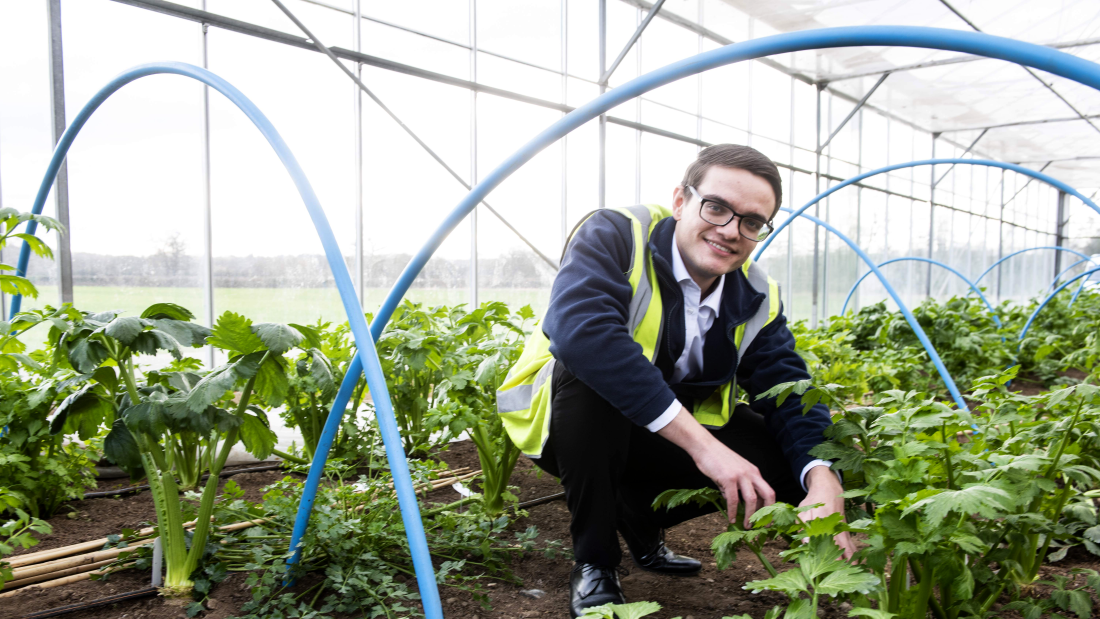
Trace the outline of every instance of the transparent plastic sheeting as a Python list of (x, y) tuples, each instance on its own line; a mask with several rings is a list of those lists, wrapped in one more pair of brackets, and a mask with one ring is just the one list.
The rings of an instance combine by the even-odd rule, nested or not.
[[(812, 49), (876, 46), (894, 46), (949, 50), (1000, 59), (1037, 68), (1100, 90), (1100, 66), (1049, 48), (979, 33), (903, 26), (868, 26), (812, 30), (766, 37), (709, 51), (648, 73), (606, 93), (563, 117), (490, 172), (453, 210), (403, 272), (378, 313), (373, 334), (376, 338), (419, 272), (444, 239), (488, 193), (540, 151), (583, 124), (622, 103), (658, 87), (707, 70), (745, 60)], [(101, 102), (127, 82), (152, 73), (178, 73), (206, 82), (233, 100), (263, 131), (294, 178), (323, 241), (356, 341), (373, 345), (361, 346), (342, 384), (310, 470), (291, 541), (294, 550), (304, 532), (327, 454), (352, 390), (365, 366), (367, 382), (377, 397), (378, 416), (402, 510), (425, 609), (428, 619), (442, 617), (435, 579), (399, 438), (372, 337), (352, 288), (350, 278), (324, 215), (304, 175), (268, 121), (233, 87), (204, 70), (180, 63), (142, 66), (115, 79), (84, 108), (59, 143), (35, 205), (39, 213), (74, 134)], [(919, 338), (924, 333), (881, 274), (880, 280), (891, 293)], [(938, 367), (955, 400), (966, 408), (941, 362)], [(864, 252), (850, 243), (872, 270), (878, 270)], [(940, 360), (925, 337), (922, 341), (934, 361)], [(26, 261), (20, 257), (24, 273)]]
[[(442, 612), (436, 580), (417, 502), (386, 384), (374, 344), (386, 320), (375, 321), (377, 333), (373, 333), (365, 318), (344, 259), (323, 209), (298, 162), (271, 123), (247, 97), (223, 79), (204, 69), (184, 63), (170, 62), (141, 65), (124, 72), (101, 89), (81, 110), (59, 140), (31, 211), (41, 213), (60, 166), (78, 133), (101, 104), (126, 84), (150, 75), (173, 74), (195, 79), (218, 91), (238, 107), (265, 137), (289, 173), (303, 200), (323, 246), (357, 346), (351, 385), (355, 384), (364, 368), (375, 402), (376, 416), (384, 442), (399, 502), (425, 614), (428, 618), (442, 618)], [(311, 468), (300, 507), (308, 515), (312, 507), (323, 466), (324, 457), (321, 465)], [(17, 273), (25, 274), (30, 247), (24, 242)], [(21, 296), (14, 296), (11, 315), (19, 311)], [(332, 444), (330, 435), (327, 443), (318, 448), (325, 455)], [(297, 532), (290, 545), (294, 549), (302, 536)], [(28, 223), (27, 232), (33, 234), (37, 226), (33, 221)]]

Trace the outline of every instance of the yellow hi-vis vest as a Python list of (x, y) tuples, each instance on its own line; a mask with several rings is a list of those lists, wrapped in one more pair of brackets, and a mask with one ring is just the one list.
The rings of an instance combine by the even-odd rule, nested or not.
[[(551, 378), (556, 361), (549, 351), (550, 342), (537, 325), (526, 341), (524, 350), (497, 393), (497, 408), (504, 426), (514, 444), (528, 457), (539, 458), (548, 438), (551, 415)], [(660, 291), (648, 246), (650, 234), (660, 220), (672, 214), (667, 208), (657, 205), (641, 205), (632, 207), (608, 209), (622, 214), (631, 221), (633, 246), (629, 269), (626, 273), (632, 289), (632, 296), (628, 309), (628, 328), (650, 363), (655, 362), (657, 349), (662, 331), (663, 313)], [(760, 331), (778, 316), (780, 307), (779, 285), (750, 259), (741, 268), (752, 288), (767, 295), (756, 314), (735, 329), (734, 338), (739, 361)], [(705, 427), (720, 428), (727, 423), (738, 399), (735, 376), (730, 382), (719, 388), (706, 400), (695, 404), (693, 416)]]

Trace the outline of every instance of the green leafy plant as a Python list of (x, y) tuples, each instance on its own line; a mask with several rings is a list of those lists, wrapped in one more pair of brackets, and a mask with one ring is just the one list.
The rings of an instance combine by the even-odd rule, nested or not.
[(484, 511), (494, 515), (502, 512), (506, 503), (518, 500), (508, 490), (508, 483), (520, 453), (505, 431), (496, 411), (496, 392), (505, 379), (508, 371), (518, 358), (526, 335), (524, 324), (533, 317), (533, 312), (526, 306), (513, 316), (504, 303), (490, 302), (469, 313), (459, 308), (450, 312), (452, 323), (449, 339), (454, 344), (443, 357), (443, 366), (447, 369), (446, 376), (437, 387), (437, 403), (430, 413), (431, 425), (445, 428), (444, 438), (456, 437), (466, 432), (476, 446), (482, 471), (481, 496)]
[[(64, 227), (55, 219), (46, 216), (19, 212), (11, 208), (0, 208), (0, 250), (3, 250), (10, 239), (19, 239), (24, 241), (37, 256), (52, 259), (53, 255), (48, 245), (41, 239), (25, 232), (15, 232), (16, 228), (21, 224), (32, 221), (49, 231), (56, 231), (64, 235)], [(15, 266), (0, 263), (0, 293), (16, 295), (23, 295), (36, 298), (38, 294), (36, 287), (25, 277), (15, 274), (8, 274), (3, 271), (17, 271)]]
[[(263, 502), (267, 520), (259, 526), (267, 533), (247, 532), (248, 540), (229, 539), (218, 555), (230, 571), (249, 571), (248, 581), (254, 600), (242, 607), (242, 616), (250, 619), (310, 616), (318, 618), (350, 612), (361, 617), (414, 615), (418, 596), (409, 586), (415, 577), (398, 504), (389, 475), (360, 476), (354, 484), (345, 482), (339, 474), (334, 474), (320, 487), (308, 530), (301, 541), (301, 557), (291, 573), (300, 581), (313, 583), (296, 589), (285, 586), (288, 574), (288, 539), (301, 498), (302, 482), (288, 478), (268, 488)], [(508, 516), (488, 517), (481, 511), (434, 510), (424, 523), (430, 550), (437, 566), (436, 575), (439, 584), (471, 591), (486, 609), (489, 603), (480, 583), (490, 579), (515, 582), (508, 565), (516, 558), (536, 550), (537, 530), (531, 527), (506, 540), (506, 531), (512, 521)], [(411, 461), (410, 468), (415, 481), (425, 481), (439, 474), (438, 465), (429, 461)], [(561, 544), (548, 544), (540, 550), (555, 556)]]
[(32, 534), (49, 535), (52, 531), (50, 525), (42, 520), (31, 516), (21, 509), (23, 505), (18, 496), (12, 494), (0, 486), (0, 507), (4, 507), (2, 511), (14, 514), (14, 518), (0, 524), (0, 587), (12, 579), (12, 571), (9, 565), (2, 561), (3, 557), (10, 555), (14, 552), (16, 546), (26, 549), (38, 544), (38, 539)]
[[(96, 339), (121, 366), (126, 392), (120, 396), (117, 418), (103, 444), (109, 458), (136, 478), (143, 474), (149, 480), (164, 549), (166, 573), (162, 594), (173, 596), (189, 596), (194, 586), (192, 576), (204, 554), (219, 481), (218, 476), (233, 446), (240, 440), (251, 453), (262, 460), (270, 454), (276, 440), (261, 409), (249, 405), (254, 392), (267, 400), (278, 401), (287, 393), (282, 354), (304, 339), (292, 326), (265, 324), (253, 326), (249, 320), (227, 311), (221, 316), (208, 338), (201, 337), (206, 330), (178, 320), (189, 316), (182, 308), (157, 305), (143, 313), (143, 318), (128, 329), (104, 327), (102, 333), (116, 341)], [(127, 348), (140, 344), (143, 335), (166, 325), (182, 337), (198, 335), (189, 340), (197, 345), (205, 341), (229, 353), (229, 362), (203, 375), (200, 380), (190, 372), (159, 372), (151, 375), (147, 384), (139, 388), (132, 373), (133, 363)], [(197, 447), (210, 456), (195, 461), (207, 463), (210, 476), (201, 493), (194, 531), (189, 544), (183, 526), (184, 518), (173, 463), (179, 464), (195, 451), (184, 443), (196, 437), (207, 443)], [(163, 346), (173, 352), (175, 338)], [(168, 311), (177, 313), (161, 319)]]

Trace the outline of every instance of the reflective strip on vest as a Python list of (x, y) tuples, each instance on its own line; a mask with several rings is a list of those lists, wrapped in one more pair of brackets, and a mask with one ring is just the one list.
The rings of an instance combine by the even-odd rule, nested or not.
[[(549, 424), (551, 416), (551, 379), (555, 361), (549, 351), (550, 342), (537, 326), (527, 340), (522, 354), (497, 393), (497, 409), (508, 435), (520, 451), (532, 459), (540, 457), (549, 434)], [(663, 218), (672, 215), (668, 210), (656, 205), (643, 205), (634, 207), (610, 209), (630, 219), (632, 234), (632, 248), (628, 269), (624, 274), (631, 284), (632, 294), (628, 309), (627, 326), (635, 341), (641, 345), (646, 356), (652, 363), (660, 336), (662, 306), (651, 258), (646, 250), (652, 228)], [(566, 256), (572, 241), (572, 236), (567, 244)]]

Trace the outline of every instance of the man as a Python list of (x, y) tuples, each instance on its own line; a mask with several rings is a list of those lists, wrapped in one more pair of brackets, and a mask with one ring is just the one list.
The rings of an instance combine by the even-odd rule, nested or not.
[[(751, 147), (725, 144), (703, 149), (673, 192), (672, 208), (646, 206), (596, 211), (579, 224), (566, 248), (542, 328), (531, 335), (524, 352), (498, 394), (498, 409), (513, 441), (544, 470), (560, 478), (566, 491), (576, 563), (571, 579), (571, 615), (575, 618), (596, 605), (624, 602), (616, 570), (622, 558), (617, 533), (621, 533), (636, 564), (643, 569), (673, 575), (696, 575), (700, 562), (672, 553), (663, 542), (663, 529), (711, 511), (690, 505), (656, 512), (650, 507), (655, 496), (668, 489), (715, 487), (723, 493), (732, 522), (742, 502), (746, 519), (759, 508), (779, 500), (800, 505), (824, 504), (804, 514), (809, 519), (843, 511), (842, 486), (828, 464), (809, 455), (830, 422), (829, 410), (819, 404), (804, 415), (796, 397), (777, 407), (774, 399), (757, 401), (756, 396), (776, 385), (809, 377), (782, 312), (778, 285), (750, 260), (750, 254), (770, 232), (782, 198), (781, 177), (773, 162)], [(854, 550), (846, 534), (837, 538), (849, 558)]]

